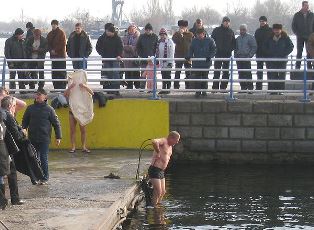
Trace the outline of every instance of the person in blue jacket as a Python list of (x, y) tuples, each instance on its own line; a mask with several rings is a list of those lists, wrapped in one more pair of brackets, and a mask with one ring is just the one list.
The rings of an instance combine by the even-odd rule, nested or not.
[[(289, 54), (293, 51), (294, 47), (292, 42), (287, 33), (282, 30), (282, 24), (273, 24), (273, 31), (272, 35), (264, 44), (264, 50), (268, 58), (287, 58)], [(268, 61), (266, 64), (268, 70), (275, 69), (286, 69), (287, 61)], [(267, 76), (268, 80), (286, 80), (286, 72), (267, 72)], [(285, 90), (285, 82), (269, 82), (268, 86), (268, 90)], [(282, 92), (271, 92), (271, 94), (282, 94)]]
[(204, 91), (194, 93), (196, 97), (199, 97), (200, 95), (205, 96), (207, 95), (206, 90), (208, 89), (208, 85), (207, 78), (208, 80), (209, 69), (212, 63), (211, 64), (211, 59), (215, 56), (216, 52), (216, 45), (214, 41), (211, 37), (207, 37), (205, 36), (206, 34), (204, 28), (200, 28), (196, 30), (196, 38), (193, 39), (190, 48), (188, 57), (185, 59), (189, 60), (192, 58), (206, 58), (206, 60), (202, 61), (192, 61), (192, 68), (197, 69), (205, 69), (202, 71), (193, 71), (192, 74), (193, 74), (195, 79), (202, 79), (206, 80), (204, 81), (195, 82), (195, 88), (198, 89), (204, 89)]

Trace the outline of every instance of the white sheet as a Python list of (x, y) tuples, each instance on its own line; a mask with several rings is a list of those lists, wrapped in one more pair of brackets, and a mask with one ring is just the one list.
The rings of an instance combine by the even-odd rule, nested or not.
[(94, 116), (93, 107), (93, 102), (92, 95), (91, 95), (85, 90), (80, 88), (79, 83), (87, 84), (87, 75), (86, 71), (80, 70), (78, 70), (68, 75), (68, 83), (70, 86), (73, 82), (76, 84), (74, 88), (72, 88), (69, 97), (69, 106), (75, 118), (80, 124), (80, 125), (84, 126), (88, 124), (92, 121)]

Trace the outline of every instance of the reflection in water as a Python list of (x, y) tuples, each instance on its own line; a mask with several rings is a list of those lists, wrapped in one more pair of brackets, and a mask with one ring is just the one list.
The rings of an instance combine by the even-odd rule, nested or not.
[[(310, 167), (294, 166), (219, 166), (215, 165), (199, 166), (177, 166), (170, 170), (167, 175), (167, 195), (161, 209), (140, 209), (131, 221), (131, 225), (123, 227), (126, 229), (222, 229), (259, 229), (314, 228), (314, 169)], [(166, 224), (160, 225), (164, 220)]]

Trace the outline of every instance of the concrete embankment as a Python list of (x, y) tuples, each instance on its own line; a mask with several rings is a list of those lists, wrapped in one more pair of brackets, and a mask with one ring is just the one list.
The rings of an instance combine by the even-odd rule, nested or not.
[[(93, 152), (89, 155), (84, 155), (80, 152), (71, 155), (65, 152), (55, 152), (50, 155), (50, 179), (48, 185), (32, 185), (28, 177), (18, 174), (20, 197), (26, 201), (25, 205), (19, 206), (10, 206), (5, 210), (0, 212), (0, 220), (6, 225), (8, 229), (20, 230), (31, 229), (67, 229), (72, 230), (101, 229), (108, 230), (113, 228), (126, 214), (127, 209), (133, 205), (133, 201), (139, 191), (135, 182), (135, 178), (138, 156), (137, 151), (105, 151)], [(144, 153), (141, 166), (141, 173), (146, 169), (148, 160), (151, 155), (150, 153)], [(104, 179), (104, 176), (112, 172), (122, 178), (120, 180)], [(1, 230), (5, 228), (0, 225)], [(9, 193), (7, 189), (7, 198)]]
[(201, 99), (197, 100), (193, 99), (170, 99), (170, 127), (180, 132), (182, 136), (181, 142), (176, 148), (176, 152), (175, 157), (177, 161), (217, 162), (226, 163), (295, 163), (314, 164), (314, 102), (304, 103), (297, 100), (291, 100), (285, 97), (273, 97), (277, 100), (254, 99), (254, 95), (249, 99), (243, 99), (229, 102), (223, 99)]

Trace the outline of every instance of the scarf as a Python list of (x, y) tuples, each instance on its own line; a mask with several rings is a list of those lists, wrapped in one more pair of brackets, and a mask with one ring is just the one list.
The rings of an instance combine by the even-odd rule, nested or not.
[[(166, 39), (160, 39), (157, 44), (156, 56), (159, 57), (160, 52), (159, 51), (159, 47), (160, 43), (164, 43), (164, 53), (163, 58), (167, 58), (168, 56), (168, 44)], [(166, 62), (166, 60), (163, 61)]]
[(128, 40), (127, 45), (135, 46), (134, 45), (135, 41), (134, 43), (135, 39), (135, 34), (128, 34)]

